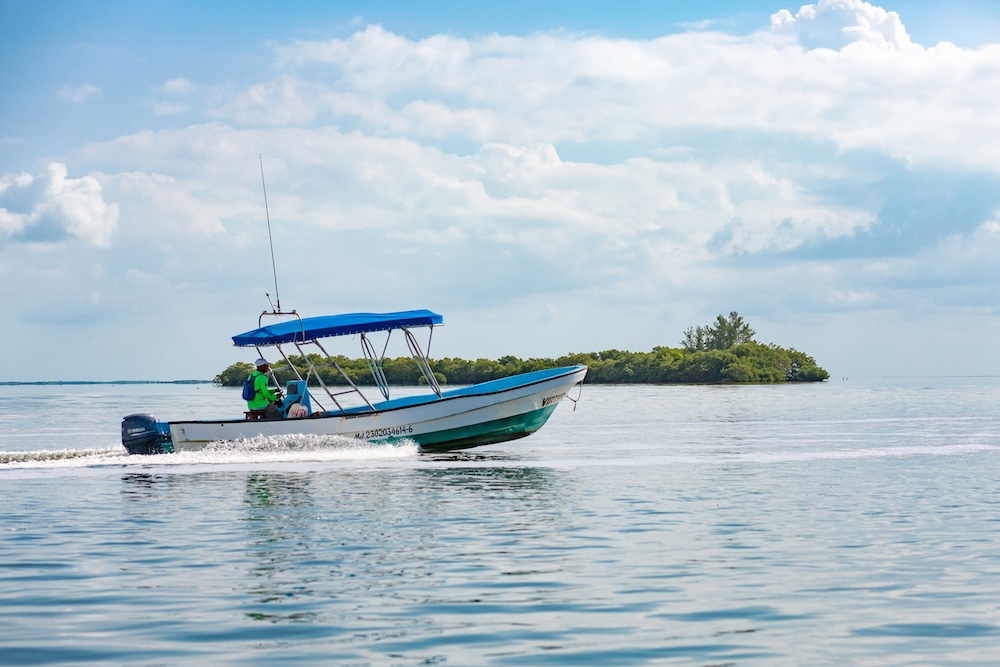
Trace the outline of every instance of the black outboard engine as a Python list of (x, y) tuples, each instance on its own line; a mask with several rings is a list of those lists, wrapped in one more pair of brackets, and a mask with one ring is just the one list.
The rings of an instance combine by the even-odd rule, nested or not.
[(130, 454), (161, 454), (173, 451), (168, 436), (160, 433), (154, 416), (147, 414), (133, 414), (123, 418), (122, 425), (122, 443)]

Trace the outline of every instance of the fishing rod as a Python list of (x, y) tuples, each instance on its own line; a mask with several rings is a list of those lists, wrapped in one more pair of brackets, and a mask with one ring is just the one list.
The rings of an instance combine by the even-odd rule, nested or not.
[[(289, 313), (282, 313), (280, 305), (280, 295), (278, 289), (277, 277), (272, 235), (266, 193), (266, 187), (262, 159), (262, 154), (259, 153), (259, 158), (262, 182), (262, 188), (264, 199), (270, 249), (272, 264), (272, 270), (274, 279), (276, 303), (272, 303), (270, 299), (270, 295), (265, 291), (267, 297), (272, 309), (271, 313), (262, 313), (257, 322), (259, 327), (264, 315), (273, 315), (277, 316), (289, 314), (297, 315), (301, 324), (301, 318), (294, 310)], [(273, 368), (269, 368), (268, 374), (273, 381), (278, 385), (277, 394), (280, 398), (282, 393)], [(281, 353), (290, 368), (292, 366), (291, 362)], [(258, 346), (257, 349), (263, 359), (263, 354)]]
[[(262, 161), (262, 156), (259, 152), (259, 157), (266, 216), (267, 220), (268, 233), (272, 265), (272, 270), (274, 278), (275, 292), (277, 306), (275, 309), (275, 304), (271, 303), (272, 310), (276, 312), (280, 312), (280, 295), (278, 291), (278, 287), (273, 242), (266, 193), (266, 186), (264, 178), (264, 173)], [(265, 292), (267, 296), (270, 304), (270, 295)]]

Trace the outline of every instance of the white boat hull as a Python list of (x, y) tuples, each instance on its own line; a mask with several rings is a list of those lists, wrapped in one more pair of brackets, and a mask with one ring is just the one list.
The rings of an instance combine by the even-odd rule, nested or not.
[(167, 423), (173, 451), (188, 451), (201, 449), (214, 442), (246, 440), (261, 437), (304, 435), (350, 437), (372, 442), (380, 442), (405, 439), (415, 441), (422, 449), (437, 450), (463, 449), (527, 436), (542, 426), (563, 397), (575, 386), (583, 382), (587, 371), (585, 365), (524, 374), (428, 397), (397, 399), (376, 405), (373, 411), (289, 419), (262, 420), (172, 421)]

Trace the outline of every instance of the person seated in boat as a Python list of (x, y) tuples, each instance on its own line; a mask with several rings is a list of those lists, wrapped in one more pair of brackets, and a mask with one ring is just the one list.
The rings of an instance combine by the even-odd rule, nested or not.
[(256, 369), (251, 375), (255, 394), (253, 399), (247, 401), (248, 410), (255, 411), (263, 411), (264, 419), (274, 419), (281, 418), (280, 408), (281, 404), (281, 397), (280, 390), (273, 392), (268, 385), (269, 362), (265, 359), (261, 358), (255, 362)]

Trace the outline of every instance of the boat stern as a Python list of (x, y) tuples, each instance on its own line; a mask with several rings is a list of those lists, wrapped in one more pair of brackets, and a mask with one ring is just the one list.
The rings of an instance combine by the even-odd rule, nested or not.
[(121, 431), (122, 435), (122, 444), (130, 454), (148, 455), (170, 453), (174, 452), (168, 424), (163, 422), (158, 422), (154, 416), (147, 414), (132, 414), (123, 418)]

